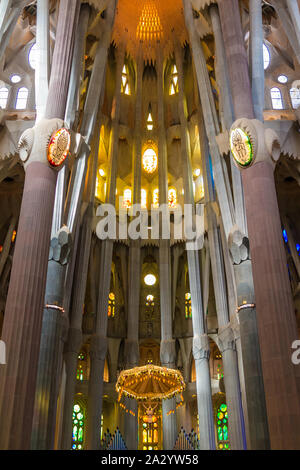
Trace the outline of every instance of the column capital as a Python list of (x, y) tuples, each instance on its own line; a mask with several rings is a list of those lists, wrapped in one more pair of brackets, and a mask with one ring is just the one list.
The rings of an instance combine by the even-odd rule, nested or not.
[(107, 353), (108, 345), (108, 341), (106, 337), (102, 336), (95, 335), (91, 337), (90, 348), (90, 355), (91, 359), (101, 360), (105, 361)]
[(49, 259), (57, 262), (63, 265), (67, 265), (68, 263), (72, 247), (72, 237), (70, 232), (67, 226), (63, 226), (58, 232), (56, 236), (51, 239), (50, 246)]
[(198, 336), (194, 336), (193, 341), (193, 354), (195, 361), (203, 359), (205, 359), (209, 360), (210, 354), (209, 338), (208, 335), (204, 334), (205, 335)]
[(219, 327), (218, 336), (218, 342), (220, 351), (223, 353), (228, 350), (236, 350), (235, 341), (233, 330), (230, 324), (229, 324), (224, 327), (220, 328)]
[(76, 328), (69, 328), (67, 341), (65, 345), (65, 351), (66, 353), (70, 352), (75, 354), (79, 354), (82, 343), (82, 337), (83, 339), (82, 331)]
[[(69, 152), (71, 142), (71, 138), (66, 125), (62, 119), (55, 118), (53, 119), (42, 119), (32, 128), (26, 130), (22, 135), (19, 141), (18, 148), (20, 158), (26, 171), (28, 166), (33, 162), (37, 162), (45, 164), (56, 170), (61, 169), (65, 159)], [(50, 164), (48, 157), (49, 146), (51, 138), (59, 129), (65, 129), (66, 131), (57, 136), (56, 141), (53, 145), (53, 151), (54, 163)]]
[(234, 264), (237, 265), (241, 264), (244, 261), (251, 259), (250, 252), (249, 238), (241, 231), (237, 225), (234, 225), (231, 229), (228, 238), (228, 243), (231, 256)]
[(171, 339), (173, 340), (163, 340), (161, 341), (160, 350), (160, 356), (161, 362), (164, 366), (169, 367), (174, 367), (176, 358), (175, 341), (175, 340)]
[(260, 121), (256, 119), (240, 118), (233, 123), (230, 132), (230, 148), (234, 158), (234, 162), (239, 169), (246, 169), (255, 164), (263, 162), (269, 162), (274, 167), (280, 156), (281, 148), (279, 138), (273, 129), (268, 128)]

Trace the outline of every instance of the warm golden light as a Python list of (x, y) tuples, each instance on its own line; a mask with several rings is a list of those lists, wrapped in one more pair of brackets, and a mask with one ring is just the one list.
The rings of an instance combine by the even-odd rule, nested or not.
[(138, 25), (136, 35), (138, 39), (145, 42), (148, 41), (160, 40), (163, 36), (163, 30), (158, 13), (157, 9), (153, 1), (149, 0), (144, 3), (144, 5)]
[(156, 153), (152, 148), (148, 148), (144, 153), (143, 158), (143, 167), (144, 171), (150, 175), (154, 173), (157, 169), (158, 163), (158, 159)]

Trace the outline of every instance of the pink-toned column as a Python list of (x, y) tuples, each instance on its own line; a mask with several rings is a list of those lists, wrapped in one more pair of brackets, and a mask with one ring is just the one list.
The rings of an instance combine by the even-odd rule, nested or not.
[(56, 38), (46, 115), (48, 120), (32, 130), (31, 135), (33, 146), (31, 147), (29, 138), (23, 143), (24, 151), (29, 154), (25, 165), (26, 175), (13, 263), (4, 319), (2, 338), (7, 348), (7, 366), (0, 368), (0, 390), (1, 410), (0, 449), (29, 449), (30, 443), (40, 342), (44, 296), (52, 219), (57, 173), (49, 166), (46, 156), (46, 147), (52, 132), (63, 125), (68, 88), (75, 27), (78, 15), (78, 2), (73, 0), (61, 0), (60, 4)]
[(294, 309), (288, 276), (287, 265), (283, 244), (280, 219), (273, 173), (272, 150), (269, 148), (270, 158), (266, 158), (268, 139), (260, 121), (252, 121), (254, 115), (247, 57), (243, 37), (238, 0), (219, 0), (219, 7), (225, 46), (235, 114), (236, 119), (245, 117), (249, 127), (253, 123), (256, 135), (257, 154), (255, 163), (242, 171), (253, 271), (258, 326), (270, 437), (272, 449), (300, 449), (300, 407), (295, 370), (291, 361), (292, 343), (298, 337), (297, 333)]

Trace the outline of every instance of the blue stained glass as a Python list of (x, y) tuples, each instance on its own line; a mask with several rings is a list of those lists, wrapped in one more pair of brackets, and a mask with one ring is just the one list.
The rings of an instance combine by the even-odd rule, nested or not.
[(285, 229), (283, 229), (283, 236), (285, 243), (288, 243), (288, 238), (287, 233)]
[(296, 246), (297, 251), (299, 254), (300, 256), (300, 244), (297, 243)]

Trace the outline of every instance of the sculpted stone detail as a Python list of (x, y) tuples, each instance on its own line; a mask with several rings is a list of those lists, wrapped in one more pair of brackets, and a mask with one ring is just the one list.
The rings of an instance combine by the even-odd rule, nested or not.
[(222, 353), (227, 350), (234, 350), (236, 349), (235, 340), (232, 328), (229, 326), (225, 326), (227, 327), (219, 328), (218, 334), (218, 338), (219, 348)]
[(232, 152), (234, 156), (234, 161), (238, 168), (245, 169), (253, 164), (265, 161), (272, 163), (275, 167), (275, 163), (279, 160), (281, 150), (278, 136), (272, 129), (266, 128), (260, 120), (242, 118), (235, 121), (231, 128), (230, 135), (230, 144)]
[(195, 361), (204, 359), (209, 360), (210, 356), (210, 352), (209, 339), (207, 335), (202, 335), (200, 336), (194, 336), (193, 341), (193, 354)]
[(20, 158), (23, 163), (25, 171), (29, 164), (35, 162), (40, 162), (49, 165), (48, 158), (48, 152), (50, 140), (55, 132), (62, 128), (67, 128), (63, 121), (57, 118), (49, 120), (47, 119), (43, 119), (37, 123), (34, 127), (25, 131), (20, 138), (18, 147)]
[(50, 243), (50, 247), (49, 260), (53, 260), (65, 266), (68, 262), (72, 247), (72, 236), (67, 226), (63, 226), (59, 231), (56, 237), (52, 238)]
[(247, 260), (250, 259), (250, 250), (249, 241), (245, 234), (241, 232), (237, 225), (232, 227), (232, 228), (228, 238), (229, 249), (233, 260), (234, 264), (238, 265)]
[(95, 359), (105, 361), (107, 355), (108, 345), (108, 341), (106, 337), (98, 336), (96, 335), (91, 338), (90, 347), (90, 355), (91, 359)]

